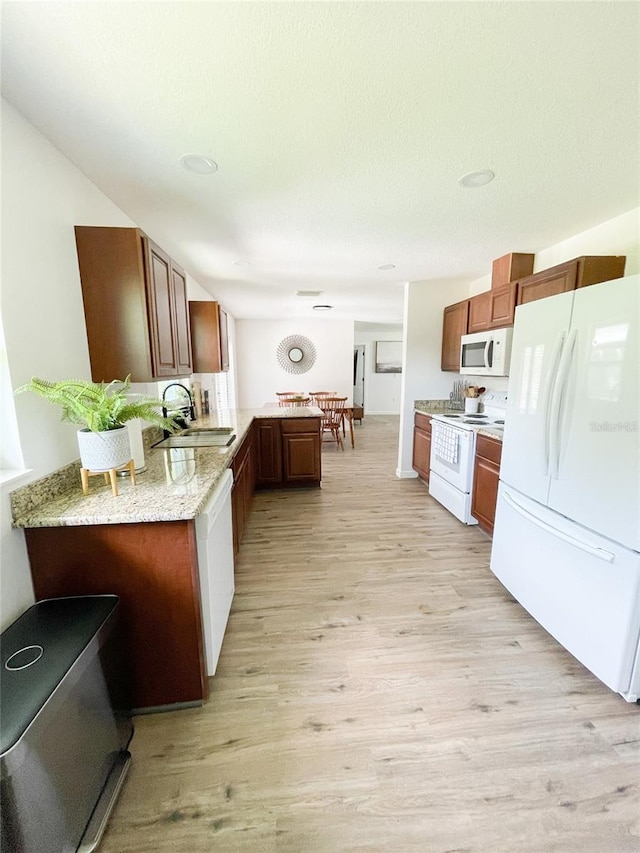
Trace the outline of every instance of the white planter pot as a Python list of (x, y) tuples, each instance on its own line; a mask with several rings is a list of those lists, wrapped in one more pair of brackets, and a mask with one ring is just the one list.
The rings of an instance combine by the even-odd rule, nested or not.
[(78, 430), (78, 442), (82, 467), (92, 471), (105, 471), (123, 466), (132, 458), (129, 437), (128, 429), (124, 426), (117, 429), (101, 432), (93, 432), (87, 429)]

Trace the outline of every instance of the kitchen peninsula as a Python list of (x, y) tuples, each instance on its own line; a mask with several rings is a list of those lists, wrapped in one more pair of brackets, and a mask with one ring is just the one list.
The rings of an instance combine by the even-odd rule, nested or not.
[[(106, 486), (92, 484), (88, 497), (82, 494), (78, 462), (12, 493), (13, 525), (24, 528), (36, 600), (67, 595), (115, 593), (120, 596), (123, 637), (129, 654), (134, 709), (147, 711), (201, 704), (208, 696), (203, 637), (195, 521), (227, 468), (231, 468), (242, 491), (239, 502), (234, 499), (234, 528), (240, 521), (235, 507), (240, 506), (245, 514), (255, 487), (320, 486), (320, 410), (313, 407), (291, 409), (275, 407), (234, 411), (196, 421), (199, 428), (233, 425), (236, 439), (229, 447), (146, 449), (147, 470), (137, 475), (137, 485), (124, 481), (116, 498)], [(240, 483), (235, 463), (242, 454), (244, 476)]]

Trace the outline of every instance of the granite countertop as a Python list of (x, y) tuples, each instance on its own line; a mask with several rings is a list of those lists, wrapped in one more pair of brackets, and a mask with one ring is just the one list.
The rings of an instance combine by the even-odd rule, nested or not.
[(149, 445), (161, 437), (159, 431), (145, 430), (145, 470), (136, 474), (136, 485), (127, 477), (118, 477), (118, 496), (114, 497), (109, 486), (98, 475), (90, 478), (88, 496), (82, 493), (79, 461), (11, 493), (13, 526), (22, 528), (172, 521), (193, 519), (200, 513), (225, 470), (229, 467), (234, 455), (255, 418), (319, 418), (323, 413), (315, 407), (298, 407), (286, 408), (273, 404), (259, 409), (227, 411), (198, 419), (193, 426), (204, 427), (233, 426), (237, 439), (228, 447), (176, 448), (154, 449)]
[(497, 428), (493, 429), (489, 427), (478, 429), (478, 435), (483, 435), (497, 440), (501, 442), (503, 441), (503, 436), (504, 430)]
[[(414, 403), (414, 411), (426, 414), (442, 414), (451, 413), (462, 414), (461, 410), (455, 410), (451, 408), (448, 400), (416, 400)], [(502, 442), (504, 430), (499, 428), (492, 428), (487, 426), (478, 430), (478, 435), (484, 435), (498, 440)]]

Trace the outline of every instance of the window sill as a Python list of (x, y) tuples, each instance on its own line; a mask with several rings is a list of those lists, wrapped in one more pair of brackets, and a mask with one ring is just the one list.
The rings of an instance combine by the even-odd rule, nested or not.
[(9, 485), (16, 486), (28, 480), (33, 472), (33, 469), (0, 469), (0, 486), (3, 488)]

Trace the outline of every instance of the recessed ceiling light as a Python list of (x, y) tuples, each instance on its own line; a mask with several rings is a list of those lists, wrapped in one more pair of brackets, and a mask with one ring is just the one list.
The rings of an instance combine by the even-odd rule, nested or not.
[(330, 310), (334, 307), (330, 305), (326, 305), (318, 304), (320, 305), (315, 305), (313, 306), (313, 310), (320, 311), (326, 311)]
[(217, 163), (211, 158), (195, 154), (186, 154), (181, 157), (180, 161), (183, 167), (187, 170), (200, 175), (211, 174), (217, 171), (218, 167)]
[(488, 184), (494, 179), (495, 174), (492, 170), (484, 170), (474, 171), (466, 174), (459, 178), (458, 182), (460, 186), (467, 188), (476, 188)]
[(244, 266), (251, 265), (251, 262), (250, 262), (246, 260), (236, 260), (235, 262), (234, 260), (234, 265), (239, 266)]
[(379, 266), (378, 269), (381, 270), (385, 271), (388, 270), (395, 269), (395, 265), (390, 263)]

